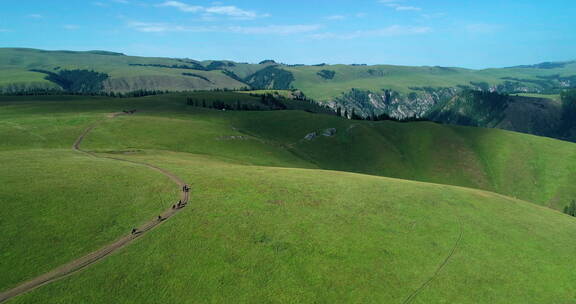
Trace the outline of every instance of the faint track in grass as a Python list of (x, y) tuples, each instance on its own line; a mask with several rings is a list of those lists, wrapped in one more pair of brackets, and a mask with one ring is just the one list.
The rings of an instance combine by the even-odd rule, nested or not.
[(460, 230), (459, 235), (454, 245), (451, 249), (449, 253), (441, 264), (437, 268), (431, 277), (422, 284), (407, 297), (401, 304), (407, 304), (412, 302), (418, 295), (421, 292), (437, 277), (442, 270), (448, 263), (453, 256), (459, 245), (461, 241), (463, 234), (463, 229), (462, 224), (460, 219), (458, 219), (459, 229)]
[[(153, 219), (138, 227), (138, 233), (124, 236), (113, 243), (106, 246), (39, 276), (25, 282), (9, 290), (0, 293), (0, 302), (6, 301), (12, 298), (71, 275), (97, 262), (129, 244), (133, 241), (179, 212), (182, 208), (173, 209), (171, 205), (170, 208), (161, 214), (163, 220)], [(86, 136), (95, 128), (104, 121), (100, 121), (85, 129), (72, 146), (73, 150), (98, 158), (109, 159), (126, 162), (143, 166), (155, 170), (168, 177), (181, 188), (181, 192), (180, 199), (185, 206), (189, 200), (189, 192), (183, 191), (184, 186), (188, 186), (181, 178), (167, 170), (146, 163), (107, 156), (101, 156), (90, 151), (82, 150), (80, 146)], [(110, 120), (125, 113), (114, 113), (107, 116)]]

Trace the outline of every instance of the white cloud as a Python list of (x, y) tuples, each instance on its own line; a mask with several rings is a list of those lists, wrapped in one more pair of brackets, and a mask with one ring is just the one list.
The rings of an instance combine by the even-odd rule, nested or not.
[(423, 10), (419, 7), (418, 7), (407, 5), (406, 5), (399, 4), (405, 1), (401, 0), (380, 0), (377, 2), (382, 3), (391, 8), (393, 8), (397, 11), (418, 11)]
[(258, 16), (255, 12), (243, 10), (234, 6), (212, 6), (214, 7), (209, 7), (205, 8), (206, 13), (213, 14), (228, 15), (226, 16), (245, 18), (255, 18)]
[(395, 36), (414, 35), (430, 33), (433, 30), (429, 27), (402, 26), (400, 25), (394, 25), (387, 27), (378, 29), (368, 30), (360, 30), (351, 32), (341, 33), (336, 33), (330, 32), (315, 34), (309, 36), (314, 39), (351, 39), (369, 37), (386, 37)]
[(346, 19), (346, 16), (340, 15), (333, 15), (325, 17), (326, 20), (341, 20)]
[(154, 33), (181, 32), (217, 32), (226, 33), (249, 34), (266, 34), (285, 35), (310, 32), (318, 30), (321, 26), (317, 25), (272, 25), (257, 27), (231, 26), (224, 27), (222, 26), (186, 26), (164, 23), (136, 22), (129, 22), (127, 26), (139, 32)]
[(395, 10), (400, 11), (420, 11), (421, 9), (422, 8), (411, 6), (394, 6)]
[(274, 34), (283, 35), (303, 33), (312, 32), (320, 29), (320, 25), (268, 25), (270, 26), (254, 27), (244, 27), (238, 26), (228, 27), (227, 30), (228, 31), (236, 33), (249, 34)]
[(167, 1), (163, 3), (158, 5), (158, 6), (163, 7), (173, 7), (178, 9), (184, 12), (198, 12), (203, 10), (203, 6), (194, 6), (190, 5), (177, 1)]
[(164, 23), (144, 22), (140, 22), (134, 21), (136, 22), (129, 22), (127, 26), (139, 32), (154, 33), (177, 32), (199, 32), (206, 31), (207, 27), (187, 27), (183, 26)]
[(127, 4), (130, 2), (127, 0), (112, 0), (112, 1), (118, 3)]
[(37, 19), (43, 18), (43, 16), (39, 14), (30, 14), (28, 15), (27, 16), (27, 17)]
[(10, 32), (10, 30), (4, 28), (0, 28), (0, 33)]
[(177, 9), (183, 12), (194, 13), (203, 13), (207, 15), (220, 15), (242, 19), (253, 19), (259, 17), (264, 17), (269, 16), (266, 14), (260, 15), (255, 12), (242, 9), (235, 6), (224, 6), (216, 3), (212, 6), (207, 7), (195, 5), (191, 5), (178, 1), (166, 1), (158, 5), (160, 7), (172, 7)]

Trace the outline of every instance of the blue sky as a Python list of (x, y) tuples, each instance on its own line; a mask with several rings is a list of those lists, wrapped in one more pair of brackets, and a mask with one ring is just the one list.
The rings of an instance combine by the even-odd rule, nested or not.
[(97, 49), (123, 52), (130, 55), (168, 57), (183, 57), (197, 59), (227, 59), (244, 62), (258, 62), (266, 58), (290, 64), (345, 63), (458, 66), (472, 68), (497, 67), (576, 59), (576, 0), (527, 0), (521, 1), (491, 0), (477, 1), (455, 0), (354, 0), (307, 0), (277, 1), (273, 0), (221, 1), (182, 0), (178, 1), (156, 0), (93, 0), (82, 1), (60, 0), (0, 0), (0, 47), (26, 47), (46, 49), (89, 50)]

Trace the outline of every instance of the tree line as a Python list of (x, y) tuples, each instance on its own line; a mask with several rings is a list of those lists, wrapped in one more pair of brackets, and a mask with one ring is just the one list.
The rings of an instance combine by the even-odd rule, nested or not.
[(8, 92), (0, 93), (0, 95), (5, 96), (98, 96), (118, 98), (125, 98), (140, 97), (165, 94), (171, 93), (170, 91), (162, 90), (138, 90), (127, 92), (122, 93), (118, 92), (90, 92), (88, 93), (84, 92), (66, 91), (59, 89), (38, 89), (31, 88), (29, 89), (25, 89), (15, 92)]
[[(225, 97), (229, 100), (224, 99), (216, 100), (213, 98), (208, 99), (200, 97), (186, 97), (186, 104), (191, 106), (216, 109), (221, 110), (255, 111), (274, 110), (301, 110), (312, 113), (318, 113), (335, 115), (335, 111), (327, 106), (308, 99), (302, 96), (299, 96), (295, 99), (290, 99), (276, 96), (270, 93), (266, 94), (251, 94), (234, 99), (227, 96)], [(245, 98), (249, 96), (253, 98)]]

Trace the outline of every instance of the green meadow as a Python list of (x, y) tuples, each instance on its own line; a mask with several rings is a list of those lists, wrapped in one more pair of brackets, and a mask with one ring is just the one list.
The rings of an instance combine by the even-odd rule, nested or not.
[[(391, 90), (405, 94), (415, 91), (411, 88), (423, 87), (442, 88), (456, 87), (462, 85), (469, 85), (473, 82), (494, 85), (502, 84), (508, 78), (531, 80), (523, 83), (527, 87), (535, 87), (530, 81), (538, 81), (545, 77), (556, 75), (569, 76), (576, 74), (576, 63), (570, 63), (561, 68), (548, 69), (512, 68), (474, 70), (452, 67), (430, 67), (426, 66), (420, 67), (384, 65), (364, 66), (338, 65), (292, 67), (283, 68), (294, 74), (294, 87), (304, 91), (308, 97), (321, 101), (330, 100), (353, 88), (375, 92), (380, 92), (384, 89)], [(335, 72), (333, 79), (324, 79), (317, 74), (323, 70), (327, 70)]]
[[(300, 90), (307, 96), (318, 101), (330, 101), (353, 89), (367, 90), (378, 93), (388, 89), (406, 95), (413, 92), (419, 92), (413, 88), (456, 88), (460, 86), (469, 86), (473, 83), (491, 86), (500, 85), (507, 81), (520, 83), (523, 89), (538, 90), (560, 86), (558, 78), (563, 77), (573, 78), (576, 73), (576, 62), (561, 62), (549, 67), (532, 66), (524, 67), (495, 68), (476, 70), (453, 67), (425, 66), (368, 65), (319, 65), (295, 66), (272, 63), (240, 63), (228, 61), (199, 61), (188, 59), (127, 56), (122, 54), (98, 51), (79, 52), (65, 51), (48, 51), (35, 49), (13, 48), (0, 48), (0, 69), (6, 72), (0, 74), (0, 91), (9, 88), (18, 91), (34, 88), (60, 88), (57, 84), (45, 79), (45, 74), (30, 70), (43, 70), (57, 73), (63, 70), (92, 70), (110, 76), (104, 82), (102, 90), (108, 92), (126, 92), (144, 89), (178, 91), (225, 89), (240, 89), (251, 85), (250, 78), (258, 72), (270, 67), (291, 73), (291, 80), (284, 83), (282, 90), (267, 90), (276, 84), (275, 72), (264, 73), (261, 83), (252, 89), (265, 89), (258, 92), (269, 92), (278, 91), (282, 94), (289, 95), (285, 90), (292, 89)], [(326, 78), (321, 76), (323, 70), (334, 74), (332, 78)], [(214, 66), (214, 62), (222, 64)]]
[(94, 159), (73, 151), (54, 149), (31, 149), (31, 150), (0, 151), (0, 161), (3, 170), (0, 175), (1, 213), (0, 229), (2, 233), (0, 240), (1, 255), (0, 272), (0, 289), (4, 290), (26, 280), (42, 274), (99, 248), (126, 234), (135, 226), (152, 218), (179, 197), (170, 180), (159, 174), (142, 167), (108, 160)]
[[(169, 152), (150, 151), (134, 157), (169, 169), (188, 180), (194, 189), (190, 208), (133, 245), (81, 273), (17, 298), (13, 303), (32, 303), (50, 300), (56, 303), (73, 303), (80, 300), (90, 303), (201, 303), (214, 302), (237, 303), (327, 303), (342, 302), (401, 303), (431, 277), (433, 281), (417, 295), (412, 303), (544, 303), (573, 300), (575, 275), (570, 266), (576, 245), (571, 241), (576, 230), (576, 222), (566, 215), (522, 201), (475, 190), (332, 171), (247, 166), (215, 161), (209, 157)], [(453, 249), (454, 254), (438, 275), (433, 275)]]
[[(112, 242), (135, 226), (156, 216), (177, 198), (177, 188), (163, 175), (142, 166), (71, 151), (72, 142), (89, 126), (101, 122), (83, 141), (82, 148), (106, 156), (149, 163), (177, 174), (193, 187), (190, 205), (180, 213), (111, 256), (75, 274), (12, 299), (9, 303), (498, 303), (573, 303), (576, 299), (574, 263), (576, 220), (558, 211), (576, 197), (576, 144), (501, 130), (452, 126), (423, 122), (410, 123), (358, 121), (300, 111), (223, 111), (186, 105), (187, 98), (252, 102), (246, 94), (197, 92), (133, 98), (84, 97), (78, 96), (0, 97), (0, 186), (1, 210), (0, 228), (6, 237), (0, 239), (0, 274), (1, 291)], [(137, 108), (136, 114), (110, 118), (107, 114)], [(321, 135), (329, 128), (337, 129), (333, 136)], [(318, 135), (310, 140), (303, 138), (314, 131)]]

